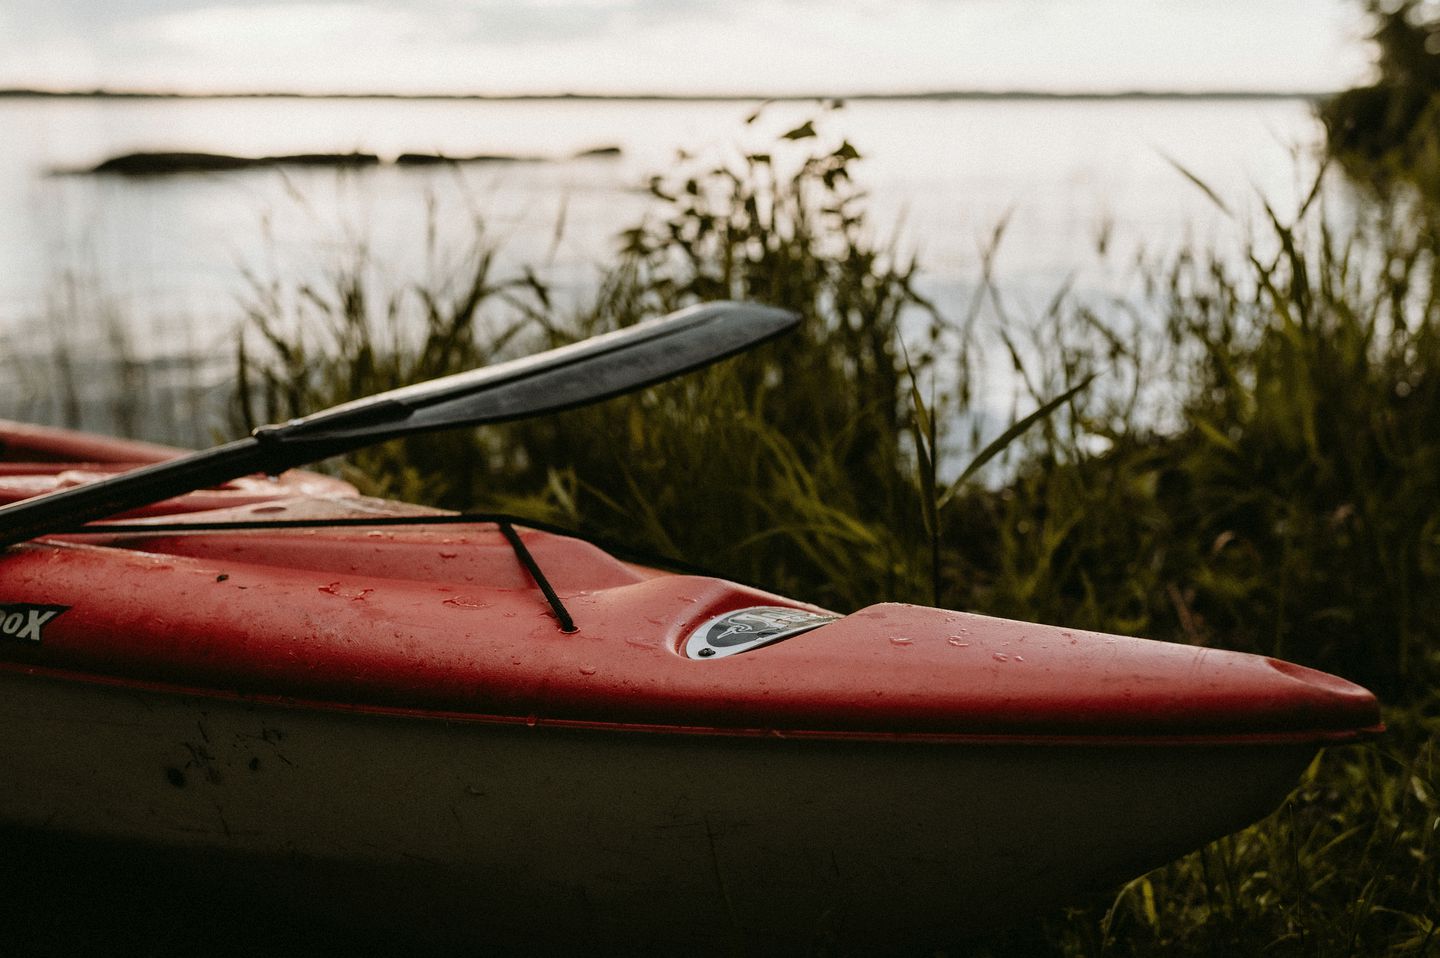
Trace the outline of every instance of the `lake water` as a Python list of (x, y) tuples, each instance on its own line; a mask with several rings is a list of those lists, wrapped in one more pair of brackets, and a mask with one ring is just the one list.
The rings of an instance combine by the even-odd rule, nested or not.
[[(132, 369), (162, 370), (188, 356), (214, 357), (206, 371), (186, 373), (196, 391), (223, 391), (249, 274), (289, 282), (319, 276), (365, 244), (381, 270), (398, 281), (424, 274), (427, 222), (434, 222), (441, 250), (459, 251), (471, 240), (477, 214), (502, 248), (502, 271), (533, 264), (569, 303), (584, 301), (616, 249), (618, 231), (639, 221), (651, 206), (643, 188), (650, 175), (673, 167), (677, 150), (718, 158), (772, 145), (777, 134), (822, 111), (814, 104), (772, 104), (747, 126), (756, 104), (716, 102), (0, 99), (0, 344), (0, 415), (75, 419), (108, 429), (89, 409), (121, 386), (84, 372), (68, 413), (40, 367), (59, 349), (74, 370), (119, 349)], [(980, 277), (980, 252), (998, 221), (1010, 224), (995, 262), (995, 279), (1016, 312), (1039, 311), (1071, 276), (1079, 295), (1122, 295), (1136, 249), (1158, 257), (1192, 244), (1236, 250), (1263, 196), (1282, 213), (1293, 208), (1308, 188), (1322, 131), (1306, 100), (1187, 100), (858, 101), (822, 117), (821, 132), (850, 140), (865, 157), (855, 168), (879, 232), (920, 257), (923, 289), (946, 311), (964, 312)], [(388, 159), (403, 152), (545, 156), (554, 162), (403, 168), (388, 165), (361, 171), (274, 169), (147, 178), (59, 175), (129, 151), (198, 151), (251, 155), (367, 151)], [(1231, 221), (1175, 168), (1177, 163), (1199, 176), (1241, 215)], [(185, 435), (195, 416), (157, 424), (149, 413), (135, 429)], [(620, 146), (619, 158), (572, 158), (583, 149)], [(1105, 258), (1095, 252), (1100, 235), (1109, 237)], [(153, 374), (147, 388), (165, 388)]]

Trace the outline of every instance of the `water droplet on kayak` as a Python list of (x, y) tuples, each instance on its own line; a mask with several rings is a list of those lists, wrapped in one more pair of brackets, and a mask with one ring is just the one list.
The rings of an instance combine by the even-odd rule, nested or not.
[(366, 536), (370, 538), (382, 538), (386, 535), (383, 531), (377, 530), (373, 530), (366, 533)]
[(458, 557), (458, 552), (452, 551), (441, 551), (438, 556), (442, 559), (452, 559)]
[(597, 670), (594, 666), (582, 666), (578, 668), (582, 675), (590, 676), (596, 674)]
[(948, 644), (955, 647), (962, 648), (969, 647), (970, 643), (965, 641), (958, 635), (952, 635), (947, 638)]
[(663, 624), (663, 620), (658, 617), (647, 617), (646, 622), (647, 620), (650, 624), (659, 625)]
[(488, 607), (489, 603), (473, 599), (456, 596), (444, 600), (443, 604), (461, 608), (478, 609), (482, 609)]
[(697, 598), (688, 596), (680, 596), (678, 600), (690, 604), (694, 604), (699, 601)]
[(525, 720), (525, 724), (529, 727), (535, 727), (538, 723), (538, 716), (534, 714), (529, 714)]
[(897, 636), (889, 638), (892, 645), (901, 646), (907, 646), (913, 643), (913, 639), (906, 636)]
[(318, 588), (320, 592), (355, 601), (362, 601), (375, 590), (367, 588), (346, 587), (337, 581)]
[(1024, 657), (1019, 655), (1015, 655), (1014, 660), (1018, 662), (1023, 662), (1025, 661)]
[(503, 613), (503, 617), (508, 618), (512, 618), (516, 617), (516, 613), (513, 611), (507, 611)]
[(1003, 653), (996, 652), (993, 653), (993, 657), (996, 661), (1003, 662), (1008, 662), (1008, 656)]

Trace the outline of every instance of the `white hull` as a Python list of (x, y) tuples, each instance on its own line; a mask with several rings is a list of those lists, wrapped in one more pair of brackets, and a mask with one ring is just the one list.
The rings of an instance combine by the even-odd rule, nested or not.
[(0, 823), (60, 836), (93, 837), (253, 866), (265, 885), (320, 918), (406, 927), (425, 935), (589, 945), (672, 942), (701, 951), (729, 949), (738, 941), (802, 946), (832, 931), (851, 943), (969, 934), (1066, 901), (1079, 890), (1126, 880), (1264, 815), (1286, 794), (1316, 750), (1311, 745), (1151, 746), (972, 745), (804, 740), (572, 729), (363, 713), (183, 695), (55, 679), (0, 671), (0, 752), (7, 760), (0, 796)]

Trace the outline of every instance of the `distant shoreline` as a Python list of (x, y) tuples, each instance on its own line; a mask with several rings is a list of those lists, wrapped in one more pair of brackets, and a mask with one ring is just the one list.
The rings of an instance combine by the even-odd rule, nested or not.
[(307, 93), (291, 91), (259, 92), (192, 92), (96, 89), (92, 90), (54, 90), (13, 88), (0, 90), (0, 98), (53, 98), (177, 100), (260, 99), (531, 102), (558, 101), (583, 102), (739, 102), (886, 101), (938, 102), (951, 101), (1003, 101), (1208, 100), (1319, 100), (1335, 94), (1331, 92), (1299, 91), (1151, 91), (1073, 92), (1016, 90), (993, 91), (973, 90), (839, 94), (582, 94), (576, 93), (534, 94), (424, 93), (410, 94), (386, 93)]

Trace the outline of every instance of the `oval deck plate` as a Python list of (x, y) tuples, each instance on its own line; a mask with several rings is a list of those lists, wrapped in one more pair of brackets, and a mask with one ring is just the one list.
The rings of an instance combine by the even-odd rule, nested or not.
[(706, 621), (688, 636), (684, 648), (686, 656), (692, 659), (708, 659), (729, 656), (782, 640), (837, 620), (839, 616), (825, 615), (788, 607), (758, 606), (734, 610)]

